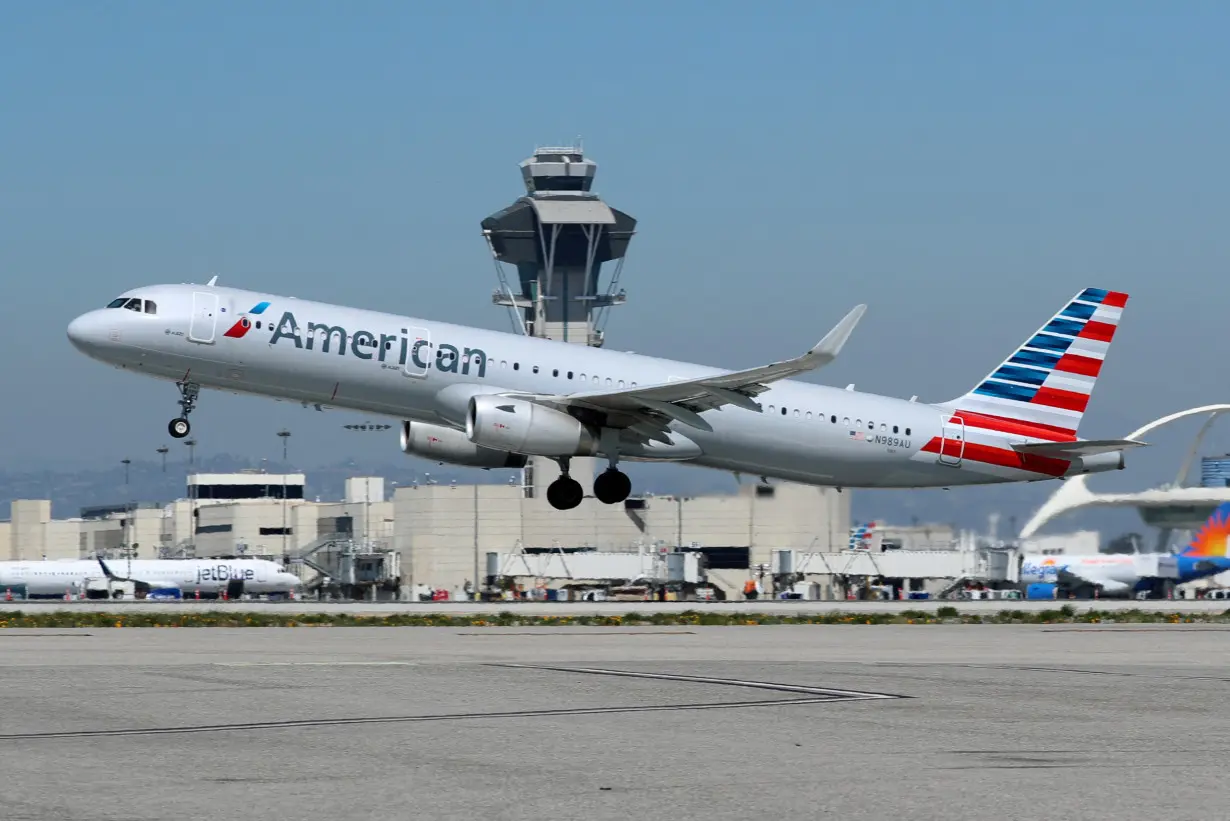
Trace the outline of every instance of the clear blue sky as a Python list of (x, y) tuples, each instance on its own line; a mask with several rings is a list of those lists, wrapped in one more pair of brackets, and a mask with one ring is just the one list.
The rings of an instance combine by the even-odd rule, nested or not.
[[(1077, 290), (1087, 285), (1130, 291), (1132, 299), (1081, 433), (1113, 437), (1165, 411), (1228, 398), (1224, 306), (1230, 303), (1230, 118), (1228, 104), (1230, 5), (1198, 2), (665, 3), (369, 2), (12, 2), (0, 4), (0, 342), (4, 350), (0, 466), (113, 464), (123, 457), (152, 458), (176, 409), (174, 388), (112, 371), (73, 352), (63, 333), (70, 318), (135, 285), (221, 276), (224, 283), (503, 329), (508, 317), (489, 302), (495, 279), (478, 222), (521, 194), (517, 165), (535, 146), (583, 135), (606, 200), (641, 220), (624, 272), (630, 305), (614, 312), (607, 332), (611, 346), (737, 368), (805, 350), (855, 302), (871, 308), (842, 359), (817, 380), (940, 401), (968, 389)], [(278, 427), (291, 425), (303, 462), (393, 452), (396, 437), (350, 436), (339, 429), (358, 417), (209, 393), (194, 417), (202, 451), (273, 456)], [(1146, 482), (1177, 455), (1144, 456)]]

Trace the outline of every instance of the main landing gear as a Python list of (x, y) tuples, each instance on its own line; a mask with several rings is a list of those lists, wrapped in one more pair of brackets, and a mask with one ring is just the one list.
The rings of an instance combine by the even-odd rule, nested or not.
[(194, 408), (201, 387), (197, 384), (190, 382), (177, 382), (177, 387), (181, 394), (180, 404), (182, 411), (182, 416), (171, 421), (168, 425), (168, 431), (171, 437), (178, 439), (186, 437), (190, 433), (191, 427), (187, 418)]
[(612, 465), (595, 479), (593, 488), (595, 497), (604, 504), (617, 504), (623, 502), (629, 497), (632, 487), (630, 478), (624, 473)]
[[(569, 459), (563, 456), (559, 460), (561, 467), (561, 476), (547, 487), (547, 500), (556, 510), (569, 510), (578, 507), (585, 495), (581, 484), (569, 476)], [(613, 458), (608, 469), (595, 478), (593, 486), (594, 497), (604, 504), (617, 504), (623, 502), (630, 496), (632, 487), (630, 478), (616, 467), (616, 462)]]
[(569, 457), (561, 457), (558, 461), (561, 467), (561, 476), (547, 487), (547, 500), (552, 507), (558, 510), (569, 510), (578, 507), (584, 497), (584, 491), (580, 483), (570, 477), (569, 473), (570, 461)]

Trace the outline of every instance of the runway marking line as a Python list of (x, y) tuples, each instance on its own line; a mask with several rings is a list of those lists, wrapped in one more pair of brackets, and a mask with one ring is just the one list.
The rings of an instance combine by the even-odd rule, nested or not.
[(696, 635), (696, 631), (688, 630), (632, 631), (613, 632), (589, 630), (585, 631), (563, 632), (549, 627), (540, 632), (530, 632), (526, 631), (512, 632), (493, 632), (489, 629), (485, 629), (481, 632), (460, 632), (456, 635), (475, 637), (501, 638), (509, 636), (548, 637), (565, 636), (582, 636), (587, 638), (600, 637), (634, 636), (655, 635)]
[[(485, 666), (553, 671), (723, 685), (803, 694), (808, 697), (728, 702), (705, 702), (665, 705), (577, 708), (405, 716), (303, 719), (297, 720), (210, 725), (20, 733), (0, 735), (0, 741), (65, 739), (182, 734), (252, 730), (267, 730), (479, 719), (554, 717), (677, 711), (710, 710), (789, 705), (794, 706), (867, 700), (885, 700), (911, 698), (905, 696), (735, 679), (660, 673), (648, 673), (600, 668), (582, 668), (504, 663), (493, 663)], [(264, 666), (272, 663), (252, 662), (248, 666)], [(403, 661), (382, 664), (409, 665)]]
[(210, 666), (231, 667), (269, 667), (294, 666), (415, 666), (415, 662), (393, 661), (304, 661), (302, 662), (212, 662)]
[(546, 670), (586, 674), (711, 684), (827, 696), (847, 700), (902, 699), (911, 697), (901, 695), (784, 684), (737, 679), (608, 669), (509, 663), (492, 663), (488, 666), (512, 668)]
[(763, 706), (800, 705), (838, 702), (852, 700), (842, 697), (830, 696), (798, 699), (775, 699), (739, 702), (717, 702), (670, 705), (550, 709), (546, 710), (380, 717), (297, 720), (278, 722), (257, 722), (226, 725), (215, 725), (50, 732), (0, 735), (0, 741), (182, 734), (251, 730), (261, 730), (404, 723), (473, 719), (526, 718), (692, 710), (723, 709)]

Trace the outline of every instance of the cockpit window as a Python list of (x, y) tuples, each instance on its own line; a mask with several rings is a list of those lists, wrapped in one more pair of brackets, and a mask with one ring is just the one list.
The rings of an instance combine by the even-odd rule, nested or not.
[(138, 313), (157, 314), (157, 307), (155, 302), (138, 298), (120, 297), (109, 303), (106, 307), (112, 309), (116, 309), (121, 308), (131, 310)]

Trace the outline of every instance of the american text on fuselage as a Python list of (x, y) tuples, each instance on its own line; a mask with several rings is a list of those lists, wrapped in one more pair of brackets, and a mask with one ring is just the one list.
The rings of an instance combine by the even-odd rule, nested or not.
[[(397, 362), (398, 367), (405, 367), (408, 362), (425, 371), (429, 366), (432, 343), (424, 338), (410, 341), (408, 328), (400, 328), (400, 334), (375, 333), (364, 329), (349, 333), (342, 325), (308, 322), (305, 334), (301, 334), (299, 325), (293, 312), (285, 311), (270, 338), (270, 345), (285, 339), (293, 343), (296, 348), (328, 354), (332, 351), (339, 355), (345, 355), (348, 347), (354, 357), (365, 360), (376, 360), (384, 364), (395, 344), (399, 351)], [(434, 368), (441, 373), (457, 373), (482, 379), (486, 377), (488, 357), (485, 351), (477, 348), (459, 347), (446, 343), (437, 345)], [(318, 349), (314, 344), (318, 338), (321, 343)], [(336, 339), (337, 345), (331, 344)]]

